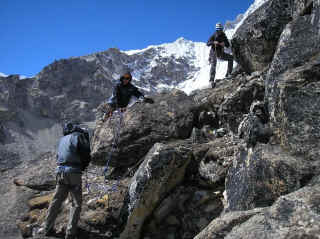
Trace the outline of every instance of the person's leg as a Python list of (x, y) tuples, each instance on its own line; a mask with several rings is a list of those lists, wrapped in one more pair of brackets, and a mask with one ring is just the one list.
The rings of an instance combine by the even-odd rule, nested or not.
[(69, 187), (71, 195), (72, 201), (72, 205), (70, 211), (68, 224), (66, 234), (66, 238), (70, 237), (70, 235), (75, 235), (77, 232), (77, 226), (80, 215), (82, 203), (82, 187), (81, 174), (79, 173), (68, 174), (69, 183), (70, 183)]
[(44, 229), (45, 233), (48, 233), (53, 229), (55, 221), (60, 209), (62, 204), (66, 198), (68, 194), (68, 186), (64, 184), (64, 182), (63, 175), (59, 173), (57, 176), (57, 184), (55, 193), (48, 210), (45, 222), (45, 226)]
[(217, 60), (216, 54), (214, 53), (211, 58), (210, 61), (211, 65), (210, 72), (210, 82), (212, 82), (213, 83), (215, 79), (216, 70)]
[(226, 75), (226, 77), (230, 75), (231, 75), (233, 68), (233, 56), (224, 52), (221, 57), (222, 60), (224, 60), (228, 61), (228, 67)]

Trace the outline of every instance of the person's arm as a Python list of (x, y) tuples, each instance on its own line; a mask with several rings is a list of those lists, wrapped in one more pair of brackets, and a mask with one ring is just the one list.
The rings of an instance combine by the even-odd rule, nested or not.
[(139, 99), (143, 98), (142, 99), (144, 98), (144, 94), (139, 91), (138, 88), (132, 85), (133, 89), (134, 89), (133, 94), (133, 95)]
[(207, 42), (207, 46), (213, 46), (215, 41), (215, 35), (212, 35)]
[(108, 103), (113, 109), (114, 110), (116, 109), (119, 101), (120, 96), (119, 92), (119, 88), (120, 86), (118, 83), (113, 89), (112, 96), (109, 98)]
[(230, 46), (229, 40), (228, 39), (226, 35), (224, 33), (224, 42), (223, 40), (224, 45), (223, 46), (227, 48), (231, 47)]
[(89, 135), (87, 135), (84, 133), (79, 133), (78, 136), (77, 149), (81, 159), (82, 167), (82, 171), (84, 171), (88, 166), (91, 161), (91, 155), (90, 144)]

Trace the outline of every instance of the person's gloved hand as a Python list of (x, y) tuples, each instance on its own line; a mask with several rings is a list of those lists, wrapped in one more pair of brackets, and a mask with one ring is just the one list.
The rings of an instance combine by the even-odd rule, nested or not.
[(145, 97), (144, 100), (145, 103), (153, 104), (154, 102), (155, 101), (151, 98), (149, 98)]

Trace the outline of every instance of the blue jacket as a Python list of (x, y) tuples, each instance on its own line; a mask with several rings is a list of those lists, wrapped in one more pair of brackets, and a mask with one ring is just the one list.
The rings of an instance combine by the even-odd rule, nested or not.
[(77, 173), (81, 173), (88, 165), (91, 160), (90, 153), (90, 145), (89, 141), (85, 136), (85, 135), (79, 132), (74, 132), (62, 137), (60, 140), (58, 148), (57, 159), (57, 172)]

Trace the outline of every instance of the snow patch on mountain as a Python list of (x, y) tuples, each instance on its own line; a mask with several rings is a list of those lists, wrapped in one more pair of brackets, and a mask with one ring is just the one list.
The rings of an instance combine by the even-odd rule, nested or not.
[(7, 75), (3, 73), (0, 72), (0, 77), (7, 77)]
[(28, 77), (23, 75), (19, 75), (19, 79), (22, 80), (28, 78)]

